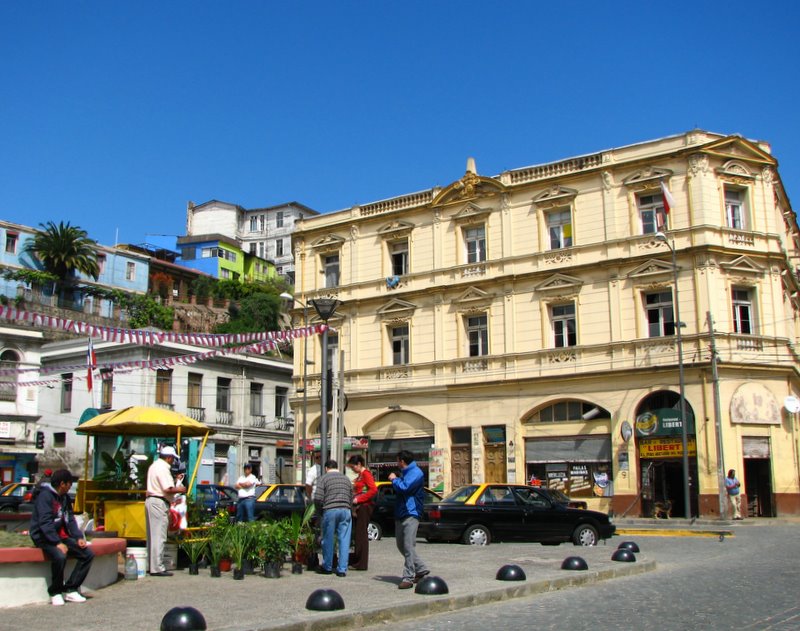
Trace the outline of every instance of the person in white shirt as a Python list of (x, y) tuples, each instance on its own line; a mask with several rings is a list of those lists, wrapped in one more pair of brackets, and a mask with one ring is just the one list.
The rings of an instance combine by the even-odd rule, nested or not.
[(177, 460), (177, 454), (173, 446), (163, 446), (160, 452), (161, 458), (154, 461), (147, 470), (147, 485), (145, 505), (147, 520), (147, 539), (150, 576), (172, 576), (172, 572), (166, 571), (163, 559), (168, 530), (170, 505), (176, 494), (185, 493), (186, 489), (182, 484), (183, 475), (179, 474), (177, 483), (173, 478), (171, 468), (173, 461)]
[(237, 513), (236, 518), (237, 522), (250, 521), (254, 521), (254, 510), (256, 486), (259, 484), (258, 478), (252, 474), (252, 465), (248, 463), (243, 466), (243, 475), (239, 477), (237, 481), (234, 485), (238, 492)]
[(318, 452), (314, 454), (314, 463), (308, 470), (306, 474), (305, 485), (306, 493), (310, 501), (313, 499), (319, 477), (321, 476), (320, 453)]

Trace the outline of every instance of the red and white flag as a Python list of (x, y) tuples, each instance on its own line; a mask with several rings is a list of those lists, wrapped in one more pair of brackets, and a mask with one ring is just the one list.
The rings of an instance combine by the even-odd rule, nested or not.
[(93, 386), (93, 371), (96, 367), (97, 363), (96, 356), (93, 347), (92, 339), (88, 338), (87, 361), (87, 382), (88, 392), (92, 392)]
[(675, 203), (673, 198), (670, 192), (667, 188), (662, 180), (660, 183), (661, 188), (663, 197), (663, 202), (665, 214), (669, 214), (671, 209), (674, 207)]

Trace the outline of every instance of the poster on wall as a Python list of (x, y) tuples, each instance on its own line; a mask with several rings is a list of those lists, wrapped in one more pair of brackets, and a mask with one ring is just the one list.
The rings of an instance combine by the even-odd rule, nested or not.
[(429, 451), (429, 456), (428, 460), (429, 466), (428, 475), (429, 473), (429, 488), (438, 492), (443, 492), (445, 483), (444, 472), (444, 455), (445, 449), (433, 447)]

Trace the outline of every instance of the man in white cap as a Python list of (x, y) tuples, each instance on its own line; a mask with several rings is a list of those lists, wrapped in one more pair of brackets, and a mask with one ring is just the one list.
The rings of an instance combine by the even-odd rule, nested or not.
[(172, 572), (167, 571), (163, 561), (164, 548), (167, 537), (170, 507), (175, 494), (187, 492), (185, 487), (181, 485), (182, 473), (177, 482), (173, 479), (171, 469), (173, 461), (177, 459), (177, 454), (173, 446), (163, 446), (160, 452), (161, 457), (153, 462), (148, 469), (145, 506), (147, 519), (147, 536), (149, 567), (150, 576), (172, 576)]

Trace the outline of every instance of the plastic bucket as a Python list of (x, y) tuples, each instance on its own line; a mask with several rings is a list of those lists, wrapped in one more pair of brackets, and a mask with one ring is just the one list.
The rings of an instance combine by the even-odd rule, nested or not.
[(145, 576), (147, 569), (147, 563), (148, 559), (147, 548), (141, 547), (128, 547), (125, 552), (126, 560), (129, 556), (133, 556), (137, 565), (137, 573), (139, 578), (143, 578)]

